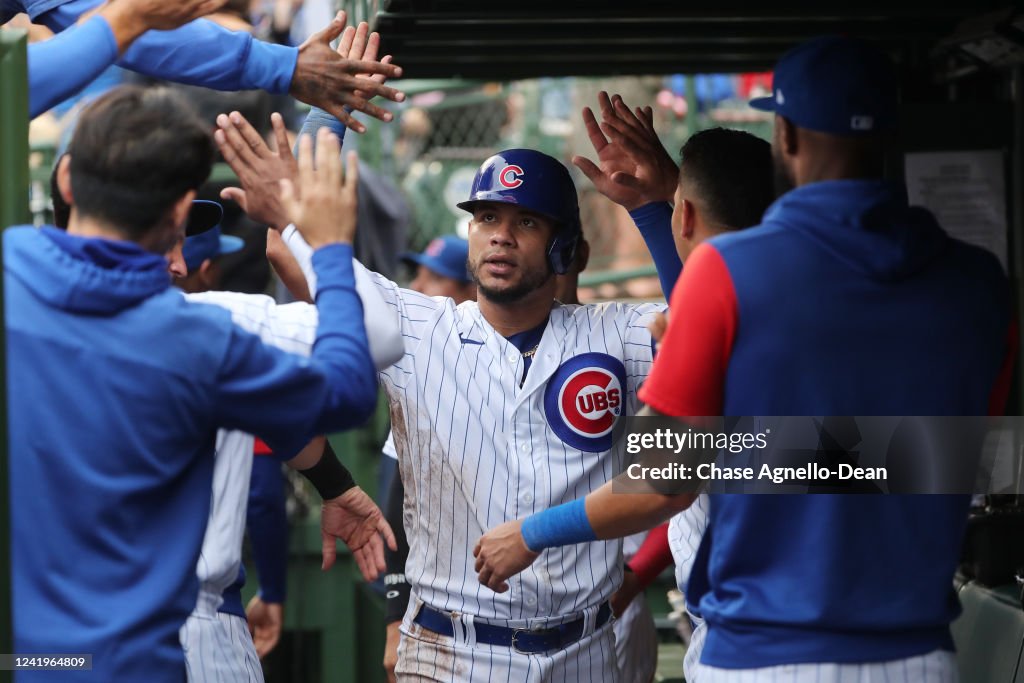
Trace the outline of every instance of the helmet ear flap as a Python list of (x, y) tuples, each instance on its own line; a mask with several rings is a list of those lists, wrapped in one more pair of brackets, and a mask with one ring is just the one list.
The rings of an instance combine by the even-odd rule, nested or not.
[(553, 271), (559, 275), (563, 275), (569, 271), (574, 262), (581, 235), (579, 231), (566, 232), (560, 231), (553, 239), (548, 249), (548, 261)]

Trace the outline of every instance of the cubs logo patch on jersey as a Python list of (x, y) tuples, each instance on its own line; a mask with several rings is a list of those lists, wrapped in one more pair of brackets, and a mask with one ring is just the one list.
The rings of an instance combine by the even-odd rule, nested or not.
[(623, 410), (625, 402), (626, 372), (621, 361), (609, 355), (601, 353), (587, 353), (570, 359), (561, 365), (548, 382), (545, 389), (544, 406), (547, 422), (556, 435), (569, 446), (587, 452), (602, 452), (611, 448), (614, 427)]

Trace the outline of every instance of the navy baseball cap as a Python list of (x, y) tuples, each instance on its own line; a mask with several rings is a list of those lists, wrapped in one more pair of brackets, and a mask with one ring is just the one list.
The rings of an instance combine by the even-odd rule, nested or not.
[(782, 56), (774, 70), (772, 96), (753, 99), (749, 105), (762, 111), (772, 111), (805, 129), (838, 135), (851, 136), (879, 133), (894, 130), (897, 125), (897, 80), (893, 64), (886, 54), (859, 40), (838, 36), (825, 36), (803, 43)]
[(242, 249), (244, 245), (243, 240), (237, 237), (222, 234), (220, 226), (216, 225), (199, 234), (186, 237), (182, 250), (182, 254), (189, 272), (199, 268), (204, 260), (216, 258), (221, 255), (236, 252)]
[(223, 218), (223, 207), (218, 202), (206, 200), (194, 200), (190, 209), (186, 225), (186, 237), (198, 235), (219, 225)]
[(454, 235), (446, 235), (432, 240), (422, 253), (408, 252), (402, 255), (402, 260), (411, 263), (422, 265), (434, 272), (462, 283), (468, 283), (472, 279), (466, 268), (468, 256), (468, 242), (464, 239)]

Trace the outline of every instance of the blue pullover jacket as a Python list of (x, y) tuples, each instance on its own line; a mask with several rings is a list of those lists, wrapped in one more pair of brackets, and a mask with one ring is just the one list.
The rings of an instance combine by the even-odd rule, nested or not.
[[(196, 603), (198, 589), (195, 568), (209, 511), (215, 431), (220, 427), (247, 431), (261, 437), (279, 453), (296, 453), (312, 436), (360, 425), (375, 409), (376, 382), (353, 276), (350, 246), (334, 245), (319, 249), (312, 258), (318, 277), (319, 328), (313, 356), (307, 360), (269, 347), (231, 323), (230, 314), (219, 307), (189, 303), (169, 286), (165, 260), (130, 243), (80, 238), (49, 228), (9, 228), (4, 235), (5, 299), (9, 409), (13, 603), (16, 653), (92, 653), (93, 670), (56, 674), (60, 681), (113, 681), (182, 682), (186, 671), (177, 632)], [(19, 681), (56, 680), (52, 672), (23, 672)]]

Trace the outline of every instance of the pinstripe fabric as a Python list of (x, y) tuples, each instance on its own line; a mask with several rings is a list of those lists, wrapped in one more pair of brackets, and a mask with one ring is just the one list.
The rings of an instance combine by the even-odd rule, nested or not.
[(532, 567), (510, 581), (511, 591), (498, 595), (479, 585), (471, 556), (472, 545), (488, 528), (585, 495), (622, 471), (626, 459), (621, 449), (588, 452), (570, 446), (554, 432), (543, 402), (548, 381), (564, 363), (583, 353), (601, 353), (624, 367), (623, 414), (633, 414), (637, 408), (636, 387), (646, 375), (651, 361), (650, 335), (645, 326), (649, 315), (664, 308), (658, 305), (555, 306), (522, 389), (523, 361), (519, 351), (491, 328), (472, 301), (456, 306), (448, 299), (427, 297), (398, 287), (380, 276), (374, 276), (385, 301), (397, 310), (406, 347), (406, 357), (380, 374), (391, 404), (393, 438), (406, 488), (404, 519), (410, 546), (406, 575), (419, 597), (436, 608), (524, 626), (572, 614), (605, 601), (621, 580), (621, 541), (601, 542), (546, 551)]
[(954, 653), (946, 651), (934, 651), (927, 654), (915, 657), (885, 662), (854, 664), (798, 664), (743, 670), (730, 670), (698, 665), (696, 678), (687, 677), (687, 682), (712, 683), (944, 683), (957, 683), (959, 679)]
[(264, 683), (263, 673), (244, 619), (233, 615), (220, 614), (215, 612), (193, 613), (180, 631), (180, 637), (185, 655), (188, 681), (192, 683)]
[[(603, 542), (546, 550), (532, 567), (510, 581), (511, 591), (498, 595), (478, 583), (471, 553), (474, 542), (490, 527), (579, 497), (599, 487), (625, 467), (625, 454), (567, 434), (568, 421), (546, 409), (545, 398), (578, 356), (590, 353), (596, 368), (623, 368), (620, 414), (633, 414), (638, 407), (636, 389), (649, 370), (652, 355), (647, 320), (664, 306), (652, 304), (554, 307), (524, 384), (523, 355), (485, 321), (474, 301), (455, 306), (450, 299), (425, 297), (373, 274), (383, 299), (398, 312), (406, 352), (403, 359), (380, 374), (391, 405), (393, 440), (406, 490), (404, 522), (411, 549), (405, 573), (417, 597), (438, 609), (473, 615), (477, 619), (518, 628), (560, 623), (597, 608), (621, 581), (621, 541)], [(525, 656), (490, 647), (453, 648), (407, 620), (398, 666), (408, 680), (453, 680), (453, 665), (458, 667), (456, 680), (504, 680), (506, 676), (531, 680), (617, 680), (611, 629), (608, 636), (586, 639), (588, 648), (573, 647), (549, 657)]]
[(677, 585), (684, 593), (697, 550), (708, 523), (708, 509), (709, 501), (708, 494), (700, 494), (690, 507), (674, 516), (669, 522), (668, 533), (669, 544), (675, 564), (675, 573)]
[[(262, 671), (256, 658), (254, 672), (251, 638), (243, 620), (230, 616), (244, 628), (244, 639), (233, 622), (227, 622), (235, 629), (231, 633), (219, 623), (216, 610), (223, 590), (233, 583), (239, 572), (254, 444), (253, 436), (241, 432), (220, 430), (217, 434), (210, 515), (197, 567), (201, 590), (197, 606), (181, 631), (189, 681), (200, 683), (207, 681), (263, 681)], [(266, 343), (292, 353), (308, 356), (315, 340), (317, 321), (316, 308), (306, 304), (277, 305), (270, 297), (229, 292), (209, 292), (187, 296), (191, 302), (214, 304), (229, 310), (236, 325), (258, 336)]]

